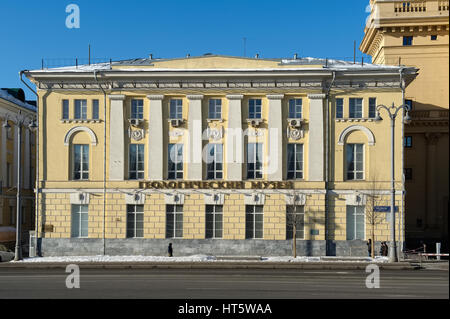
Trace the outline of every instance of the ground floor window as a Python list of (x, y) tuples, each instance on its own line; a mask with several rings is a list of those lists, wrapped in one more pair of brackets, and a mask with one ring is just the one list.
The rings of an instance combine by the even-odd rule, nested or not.
[(287, 205), (286, 208), (286, 239), (293, 239), (294, 229), (294, 225), (296, 229), (296, 239), (304, 239), (304, 205)]
[(346, 211), (347, 209), (347, 240), (365, 239), (365, 219), (364, 206), (354, 206), (348, 205)]
[(73, 238), (79, 238), (88, 237), (88, 205), (72, 205), (72, 219), (71, 234)]
[(144, 238), (144, 205), (127, 205), (127, 238)]
[(206, 205), (205, 211), (206, 213), (205, 217), (206, 219), (206, 227), (205, 238), (222, 238), (223, 232), (223, 205)]
[(166, 238), (183, 238), (183, 205), (166, 205)]
[(263, 205), (246, 205), (246, 239), (263, 239)]

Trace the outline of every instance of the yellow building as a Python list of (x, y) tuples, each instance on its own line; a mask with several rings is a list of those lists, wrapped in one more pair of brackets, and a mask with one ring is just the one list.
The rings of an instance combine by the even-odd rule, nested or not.
[[(16, 227), (16, 207), (18, 150), (20, 144), (21, 150), (21, 173), (22, 225), (23, 239), (26, 244), (28, 236), (28, 231), (35, 228), (35, 221), (34, 206), (35, 206), (33, 189), (36, 175), (35, 166), (36, 160), (35, 133), (26, 126), (22, 126), (21, 142), (18, 138), (17, 119), (22, 119), (26, 121), (36, 117), (36, 110), (35, 106), (25, 102), (25, 97), (22, 89), (0, 89), (0, 202), (0, 227)], [(4, 127), (7, 122), (10, 127)]]
[[(367, 255), (366, 241), (374, 228), (376, 242), (389, 240), (389, 223), (385, 208), (390, 205), (390, 167), (391, 133), (389, 120), (376, 121), (376, 106), (402, 103), (401, 83), (407, 86), (416, 76), (416, 68), (353, 64), (348, 62), (310, 58), (268, 59), (207, 55), (174, 59), (137, 59), (101, 64), (26, 71), (25, 75), (37, 86), (39, 97), (39, 183), (40, 189), (38, 223), (43, 255), (118, 254), (164, 255), (170, 241), (178, 255), (199, 253), (221, 255), (291, 255), (294, 219), (297, 226), (298, 253), (304, 255)], [(395, 129), (396, 169), (397, 240), (401, 240), (403, 232), (403, 203), (401, 194), (402, 116), (397, 116)]]
[(367, 21), (364, 38), (360, 47), (361, 51), (371, 55), (374, 63), (389, 65), (405, 65), (419, 68), (417, 79), (404, 90), (404, 102), (412, 107), (412, 122), (405, 127), (404, 155), (405, 159), (404, 164), (406, 196), (406, 237), (411, 249), (418, 247), (420, 241), (431, 243), (438, 241), (448, 244), (449, 166), (449, 140), (448, 136), (449, 112), (449, 0), (389, 1), (371, 0), (371, 14)]

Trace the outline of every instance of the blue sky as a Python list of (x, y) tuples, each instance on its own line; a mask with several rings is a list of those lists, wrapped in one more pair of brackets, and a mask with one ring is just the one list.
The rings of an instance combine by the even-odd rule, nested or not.
[[(34, 98), (19, 80), (18, 72), (23, 69), (37, 69), (41, 67), (41, 58), (52, 64), (68, 64), (76, 58), (87, 59), (89, 43), (91, 47), (91, 58), (120, 59), (146, 57), (151, 53), (158, 58), (182, 57), (189, 53), (193, 56), (209, 53), (238, 56), (244, 56), (244, 36), (246, 40), (246, 56), (253, 56), (258, 52), (262, 58), (292, 57), (294, 53), (304, 56), (336, 58), (352, 60), (353, 54), (353, 40), (357, 41), (358, 47), (363, 35), (368, 0), (322, 1), (286, 0), (269, 1), (263, 0), (222, 0), (218, 1), (192, 0), (187, 1), (171, 0), (164, 1), (142, 0), (113, 1), (109, 0), (44, 0), (40, 1), (22, 0), (0, 0), (0, 87), (23, 87), (29, 100)], [(66, 6), (73, 3), (80, 7), (80, 29), (70, 29), (66, 27)]]

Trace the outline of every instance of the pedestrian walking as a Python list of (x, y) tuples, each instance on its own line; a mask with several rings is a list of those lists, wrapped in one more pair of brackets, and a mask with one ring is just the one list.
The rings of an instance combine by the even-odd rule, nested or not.
[(173, 252), (172, 243), (169, 243), (168, 250), (168, 255), (169, 257), (173, 257)]
[(368, 239), (367, 243), (368, 249), (368, 256), (371, 257), (371, 253), (372, 245), (371, 239)]

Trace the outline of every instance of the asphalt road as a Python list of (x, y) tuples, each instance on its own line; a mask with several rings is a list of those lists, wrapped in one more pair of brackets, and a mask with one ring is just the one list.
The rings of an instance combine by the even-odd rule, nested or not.
[(33, 299), (37, 298), (52, 299), (56, 298), (109, 299), (121, 298), (146, 299), (317, 299), (380, 298), (384, 299), (407, 298), (449, 298), (449, 278), (448, 271), (434, 270), (380, 270), (380, 288), (367, 289), (365, 284), (368, 274), (360, 270), (339, 271), (327, 270), (285, 270), (279, 269), (271, 270), (245, 269), (239, 270), (227, 269), (223, 270), (211, 269), (80, 269), (80, 289), (66, 289), (66, 279), (69, 274), (62, 269), (23, 269), (5, 268), (0, 270), (0, 299), (19, 298)]

